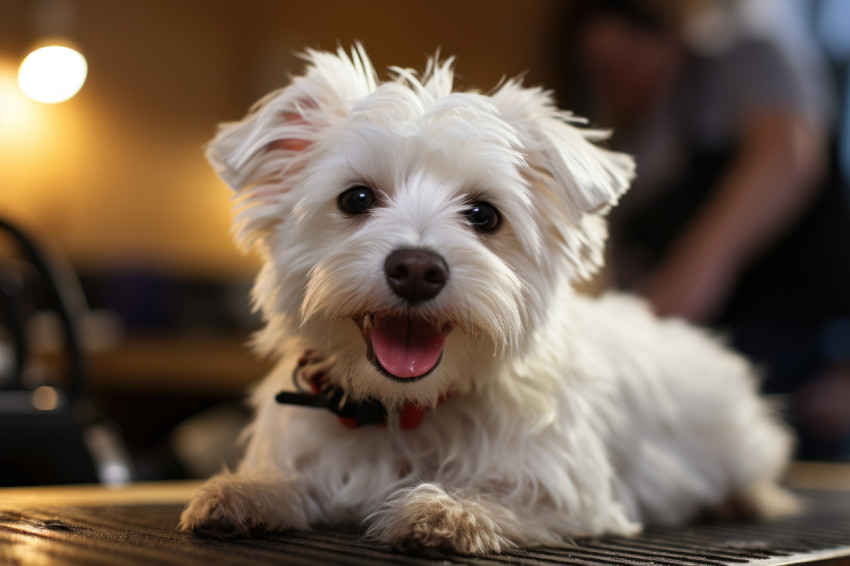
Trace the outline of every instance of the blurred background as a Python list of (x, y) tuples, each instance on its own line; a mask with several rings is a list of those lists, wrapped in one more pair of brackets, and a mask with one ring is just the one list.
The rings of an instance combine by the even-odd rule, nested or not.
[[(850, 459), (850, 282), (846, 176), (850, 171), (847, 65), (850, 58), (850, 3), (840, 0), (631, 1), (627, 0), (433, 1), (426, 4), (378, 0), (365, 5), (333, 0), (306, 2), (200, 0), (125, 2), (102, 0), (0, 0), (0, 481), (0, 485), (208, 476), (239, 455), (232, 445), (246, 414), (240, 403), (244, 390), (271, 367), (243, 346), (260, 321), (249, 311), (247, 297), (258, 262), (237, 252), (230, 239), (229, 191), (214, 175), (202, 154), (219, 121), (238, 119), (257, 98), (282, 85), (303, 67), (295, 53), (306, 47), (333, 49), (362, 40), (378, 69), (393, 65), (421, 68), (434, 51), (456, 55), (459, 87), (489, 89), (503, 77), (524, 74), (527, 84), (553, 87), (559, 103), (617, 131), (611, 145), (638, 156), (639, 181), (614, 217), (610, 268), (589, 292), (613, 286), (646, 294), (660, 315), (685, 317), (717, 329), (759, 362), (766, 377), (765, 390), (784, 394), (787, 418), (802, 433), (801, 458)], [(45, 44), (73, 48), (86, 59), (80, 90), (62, 102), (34, 101), (21, 61)], [(73, 56), (45, 73), (47, 83), (81, 66)]]

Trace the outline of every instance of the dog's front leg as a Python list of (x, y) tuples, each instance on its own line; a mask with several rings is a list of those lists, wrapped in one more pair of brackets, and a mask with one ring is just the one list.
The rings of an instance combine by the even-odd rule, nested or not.
[(402, 550), (421, 551), (432, 549), (470, 555), (497, 552), (515, 545), (509, 541), (519, 530), (519, 522), (512, 512), (495, 502), (467, 490), (450, 490), (433, 483), (422, 483), (415, 486), (401, 489), (393, 493), (378, 510), (370, 515), (367, 520), (370, 524), (367, 537)]
[(224, 472), (207, 481), (195, 494), (183, 512), (179, 526), (181, 530), (218, 538), (242, 538), (291, 529), (306, 529), (316, 512), (315, 506), (297, 480), (289, 478), (279, 471), (255, 471), (239, 473)]

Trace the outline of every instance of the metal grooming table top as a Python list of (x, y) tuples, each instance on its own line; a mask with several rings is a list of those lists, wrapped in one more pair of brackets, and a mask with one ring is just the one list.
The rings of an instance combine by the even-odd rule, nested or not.
[[(356, 533), (321, 531), (288, 534), (265, 539), (222, 541), (198, 538), (175, 531), (181, 507), (197, 483), (151, 484), (115, 490), (97, 487), (40, 488), (0, 490), (0, 564), (74, 565), (223, 564), (245, 565), (276, 564), (330, 565), (403, 564), (544, 565), (634, 564), (719, 566), (723, 565), (850, 564), (850, 489), (818, 484), (817, 474), (811, 475), (797, 485), (833, 488), (798, 490), (809, 506), (805, 515), (775, 523), (715, 522), (691, 525), (681, 528), (652, 528), (635, 538), (609, 537), (576, 541), (573, 547), (558, 549), (525, 549), (508, 551), (501, 555), (471, 558), (452, 556), (410, 556), (359, 541)], [(833, 477), (844, 477), (850, 488), (850, 467), (827, 466)]]

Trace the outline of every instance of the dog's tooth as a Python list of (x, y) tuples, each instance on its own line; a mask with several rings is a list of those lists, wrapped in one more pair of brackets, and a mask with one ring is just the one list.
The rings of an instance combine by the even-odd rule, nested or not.
[(365, 336), (372, 331), (373, 326), (372, 315), (367, 313), (363, 318), (363, 326), (362, 330)]

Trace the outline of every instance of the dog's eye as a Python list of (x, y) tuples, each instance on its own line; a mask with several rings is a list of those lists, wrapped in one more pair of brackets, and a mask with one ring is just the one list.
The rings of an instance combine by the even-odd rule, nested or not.
[(489, 232), (494, 230), (500, 225), (501, 217), (497, 209), (488, 203), (484, 202), (475, 202), (469, 208), (462, 212), (474, 229), (481, 232)]
[(343, 192), (338, 198), (337, 202), (340, 209), (344, 212), (354, 215), (362, 214), (368, 211), (375, 206), (376, 200), (372, 190), (364, 186), (355, 186)]

